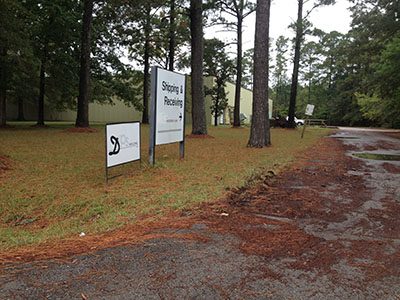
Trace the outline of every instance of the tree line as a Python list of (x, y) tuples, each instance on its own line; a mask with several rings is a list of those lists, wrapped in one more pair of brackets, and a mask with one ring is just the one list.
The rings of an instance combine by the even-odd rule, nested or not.
[[(219, 78), (219, 90), (206, 92), (220, 94), (215, 98), (214, 105), (216, 114), (220, 114), (224, 96), (221, 90), (224, 80), (236, 70), (237, 86), (241, 87), (242, 51), (241, 40), (243, 19), (255, 10), (256, 4), (242, 0), (218, 0), (205, 3), (200, 0), (172, 0), (168, 1), (148, 0), (135, 1), (117, 0), (108, 1), (88, 0), (79, 1), (55, 0), (1, 0), (0, 5), (0, 16), (2, 20), (0, 30), (0, 126), (6, 126), (6, 101), (13, 101), (18, 104), (20, 121), (24, 119), (23, 106), (26, 101), (37, 104), (37, 126), (45, 125), (44, 114), (45, 103), (52, 109), (73, 109), (77, 110), (76, 127), (89, 127), (89, 102), (96, 101), (102, 103), (111, 103), (115, 99), (119, 99), (143, 112), (142, 123), (148, 123), (149, 82), (150, 64), (156, 64), (172, 70), (191, 66), (192, 126), (192, 134), (207, 134), (204, 94), (203, 76), (207, 74)], [(204, 40), (203, 25), (216, 19), (237, 33), (237, 56), (235, 69), (227, 65), (232, 62), (225, 54), (220, 56), (227, 61), (217, 68), (204, 68)], [(240, 87), (236, 96), (235, 118), (238, 118), (240, 99)], [(217, 42), (214, 49), (206, 52), (211, 55), (224, 46)], [(237, 23), (224, 19), (226, 14), (236, 17)], [(124, 61), (126, 57), (135, 62), (136, 68)], [(235, 124), (240, 127), (240, 121), (235, 120)]]
[[(300, 12), (302, 3), (298, 0), (299, 6), (299, 16), (296, 24), (291, 25), (296, 32), (296, 37), (293, 42), (288, 37), (281, 36), (274, 41), (275, 67), (272, 72), (273, 78), (271, 85), (275, 114), (294, 116), (295, 111), (301, 118), (307, 103), (316, 104), (315, 118), (325, 119), (330, 125), (367, 126), (380, 126), (400, 128), (400, 76), (397, 70), (400, 63), (400, 23), (399, 19), (400, 5), (399, 1), (381, 0), (353, 0), (349, 1), (352, 18), (350, 31), (346, 34), (335, 31), (325, 32), (315, 27), (308, 21), (309, 11), (304, 14)], [(293, 52), (297, 52), (294, 62), (294, 66), (299, 72), (294, 72), (291, 81), (287, 76), (287, 58), (293, 56)], [(325, 1), (324, 5), (331, 4)], [(294, 51), (291, 46), (295, 44)]]
[[(270, 0), (212, 0), (205, 2), (198, 0), (141, 0), (137, 1), (119, 0), (102, 1), (96, 0), (0, 0), (0, 126), (6, 124), (6, 101), (14, 101), (19, 106), (19, 119), (24, 119), (22, 104), (26, 101), (37, 104), (37, 125), (44, 125), (44, 103), (55, 109), (77, 109), (76, 127), (89, 127), (88, 102), (111, 103), (116, 98), (143, 112), (142, 123), (148, 123), (150, 65), (155, 64), (170, 70), (191, 68), (192, 134), (207, 134), (204, 94), (210, 94), (213, 101), (212, 110), (216, 119), (227, 105), (224, 84), (228, 79), (236, 82), (234, 115), (234, 126), (240, 126), (240, 87), (253, 88), (253, 106), (251, 142), (254, 136), (263, 137), (258, 146), (269, 144), (268, 95), (274, 100), (274, 115), (289, 116), (289, 126), (294, 127), (294, 115), (300, 116), (307, 102), (317, 105), (316, 117), (325, 119), (332, 124), (357, 125), (385, 125), (400, 128), (400, 100), (398, 66), (400, 62), (398, 55), (400, 47), (398, 2), (386, 0), (369, 1), (351, 0), (352, 27), (349, 33), (330, 32), (326, 33), (313, 27), (308, 18), (320, 6), (335, 4), (333, 0), (297, 0), (298, 10), (297, 20), (291, 26), (296, 34), (293, 40), (283, 36), (273, 41), (269, 37)], [(226, 52), (226, 45), (218, 40), (204, 40), (204, 26), (221, 25), (227, 30), (235, 32), (236, 53), (234, 61)], [(242, 53), (243, 20), (253, 12), (256, 13), (256, 34), (254, 48)], [(216, 84), (212, 90), (204, 90), (203, 75), (215, 76)], [(288, 60), (293, 62), (292, 79), (288, 79)], [(269, 51), (270, 47), (275, 53), (273, 61)], [(126, 58), (134, 62), (133, 66), (126, 62)]]

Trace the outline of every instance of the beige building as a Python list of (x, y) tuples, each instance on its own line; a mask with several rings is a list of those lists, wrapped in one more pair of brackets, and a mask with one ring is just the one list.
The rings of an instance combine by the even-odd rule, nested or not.
[[(233, 124), (234, 98), (235, 100), (235, 84), (231, 83), (232, 82), (227, 82), (225, 87), (225, 91), (227, 95), (228, 101), (228, 105), (224, 112), (223, 116), (220, 117), (220, 124)], [(240, 107), (240, 113), (244, 115), (246, 118), (244, 121), (245, 124), (250, 124), (251, 120), (252, 112), (252, 102), (253, 94), (251, 90), (243, 88), (241, 88)], [(269, 119), (272, 119), (272, 115), (273, 101), (269, 98)]]
[[(142, 113), (138, 111), (133, 107), (127, 105), (120, 100), (116, 100), (111, 104), (89, 103), (89, 122), (107, 123), (118, 122), (141, 121)], [(228, 106), (225, 110), (224, 114), (220, 118), (220, 124), (226, 124), (228, 125), (233, 123), (233, 113), (235, 90), (235, 85), (229, 82), (225, 85), (228, 99)], [(45, 109), (45, 121), (65, 121), (74, 122), (76, 119), (76, 111), (72, 110), (60, 111), (50, 110), (48, 106)], [(252, 91), (247, 89), (242, 88), (241, 93), (241, 100), (240, 111), (246, 118), (243, 123), (249, 124), (251, 120), (252, 110)], [(37, 116), (37, 109), (36, 105), (29, 103), (24, 103), (24, 115), (27, 120), (36, 120)], [(190, 80), (188, 76), (187, 84), (186, 111), (186, 123), (191, 125)], [(18, 111), (16, 104), (10, 102), (7, 106), (7, 115), (9, 120), (13, 120), (17, 119)], [(206, 96), (206, 115), (208, 124), (213, 124), (214, 119), (211, 110), (211, 98)], [(205, 85), (211, 87), (214, 82), (212, 77), (207, 77), (203, 79)], [(270, 119), (272, 112), (272, 100), (269, 100), (269, 105)]]

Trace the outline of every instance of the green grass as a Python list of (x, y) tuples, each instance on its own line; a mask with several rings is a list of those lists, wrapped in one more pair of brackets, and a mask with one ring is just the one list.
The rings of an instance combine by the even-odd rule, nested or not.
[(300, 130), (272, 129), (272, 146), (265, 149), (252, 149), (246, 147), (250, 129), (210, 128), (209, 133), (215, 139), (186, 139), (186, 160), (178, 160), (178, 144), (156, 147), (156, 166), (153, 168), (148, 165), (148, 126), (142, 126), (142, 163), (137, 162), (110, 169), (110, 175), (124, 175), (111, 180), (107, 186), (105, 183), (104, 154), (104, 128), (101, 124), (94, 126), (100, 130), (95, 133), (72, 133), (64, 130), (71, 124), (53, 124), (48, 128), (31, 128), (28, 123), (13, 128), (0, 130), (0, 156), (7, 156), (11, 162), (11, 170), (0, 173), (0, 250), (4, 251), (21, 246), (59, 239), (82, 232), (93, 234), (115, 229), (124, 225), (134, 223), (137, 218), (146, 215), (159, 215), (171, 210), (186, 208), (201, 202), (215, 200), (223, 196), (227, 188), (242, 186), (251, 178), (264, 170), (279, 171), (293, 160), (295, 154), (313, 145), (318, 138), (328, 133), (327, 129), (308, 129), (304, 139), (300, 139)]

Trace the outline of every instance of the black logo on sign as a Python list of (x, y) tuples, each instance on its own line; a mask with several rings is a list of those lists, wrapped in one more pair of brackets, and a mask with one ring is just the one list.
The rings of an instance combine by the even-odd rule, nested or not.
[(110, 157), (111, 155), (115, 155), (119, 153), (120, 151), (120, 146), (119, 139), (117, 137), (113, 136), (112, 135), (110, 139), (111, 143), (115, 146), (114, 147), (113, 151), (109, 152)]

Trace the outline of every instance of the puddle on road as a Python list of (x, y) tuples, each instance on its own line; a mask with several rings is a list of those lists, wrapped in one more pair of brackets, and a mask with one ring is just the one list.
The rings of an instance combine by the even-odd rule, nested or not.
[(342, 139), (361, 139), (358, 137), (354, 137), (348, 136), (350, 137), (344, 136), (331, 136), (331, 138)]
[(353, 155), (359, 158), (374, 160), (378, 160), (395, 161), (400, 161), (400, 155), (390, 154), (369, 153), (353, 153)]

